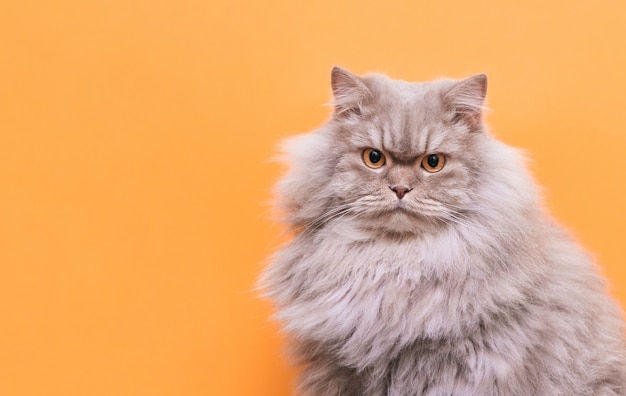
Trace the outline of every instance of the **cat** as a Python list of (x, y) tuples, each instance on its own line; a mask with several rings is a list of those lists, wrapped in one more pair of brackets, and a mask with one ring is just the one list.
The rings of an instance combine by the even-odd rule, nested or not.
[(293, 238), (273, 256), (259, 279), (262, 290), (275, 304), (277, 319), (290, 337), (296, 362), (302, 367), (298, 391), (302, 395), (603, 395), (626, 394), (626, 358), (622, 315), (616, 303), (605, 293), (606, 285), (586, 252), (547, 214), (522, 154), (492, 137), (482, 120), (488, 78), (481, 74), (462, 80), (443, 79), (424, 83), (409, 83), (378, 74), (358, 76), (336, 66), (331, 73), (334, 111), (330, 120), (318, 130), (286, 140), (283, 149), (290, 168), (277, 187), (277, 205)]

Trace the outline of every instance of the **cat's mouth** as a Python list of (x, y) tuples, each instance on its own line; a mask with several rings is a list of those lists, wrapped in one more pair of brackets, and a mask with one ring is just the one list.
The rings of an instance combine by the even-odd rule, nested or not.
[(406, 202), (402, 200), (398, 200), (392, 210), (394, 212), (399, 212), (404, 213), (410, 215), (417, 215), (417, 214), (414, 209), (409, 206)]
[(379, 211), (373, 213), (372, 221), (367, 222), (367, 227), (375, 229), (379, 232), (390, 233), (394, 235), (407, 234), (415, 235), (423, 231), (426, 223), (427, 219), (409, 203), (401, 201), (388, 204), (387, 207)]
[(395, 205), (390, 208), (390, 212), (396, 214), (400, 214), (412, 217), (418, 217), (419, 214), (414, 211), (406, 202), (402, 200), (398, 200), (395, 204)]

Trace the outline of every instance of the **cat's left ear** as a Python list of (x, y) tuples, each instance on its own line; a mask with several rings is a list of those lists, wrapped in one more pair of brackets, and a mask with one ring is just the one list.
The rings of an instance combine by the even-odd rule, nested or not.
[(480, 123), (482, 115), (487, 88), (487, 76), (484, 74), (480, 74), (468, 78), (457, 83), (444, 95), (444, 102), (448, 110), (454, 113), (453, 118), (454, 122), (466, 122), (471, 127), (475, 127)]

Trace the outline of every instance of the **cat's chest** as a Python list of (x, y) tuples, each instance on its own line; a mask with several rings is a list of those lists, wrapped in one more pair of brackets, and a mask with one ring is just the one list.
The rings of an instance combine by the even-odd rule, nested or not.
[(291, 263), (290, 274), (277, 286), (282, 296), (288, 296), (278, 316), (285, 322), (287, 330), (307, 339), (322, 341), (335, 340), (341, 344), (343, 358), (356, 362), (365, 359), (359, 354), (352, 356), (352, 349), (359, 351), (363, 345), (379, 345), (394, 349), (410, 344), (416, 339), (456, 337), (464, 331), (477, 326), (474, 316), (476, 309), (473, 293), (477, 290), (475, 278), (464, 268), (470, 260), (459, 245), (455, 246), (439, 238), (358, 238), (330, 234), (307, 241), (300, 240), (299, 255), (285, 255), (299, 258)]

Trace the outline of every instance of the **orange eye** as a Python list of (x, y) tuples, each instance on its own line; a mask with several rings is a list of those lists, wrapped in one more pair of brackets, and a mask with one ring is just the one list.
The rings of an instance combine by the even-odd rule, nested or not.
[(431, 173), (439, 172), (443, 167), (445, 163), (445, 156), (441, 154), (430, 154), (423, 158), (421, 163), (423, 168), (427, 171)]
[(375, 149), (370, 148), (363, 151), (363, 159), (366, 165), (371, 168), (376, 169), (382, 167), (385, 163), (385, 158), (384, 154), (380, 151)]

